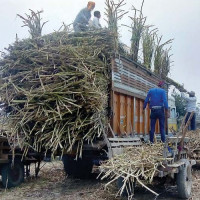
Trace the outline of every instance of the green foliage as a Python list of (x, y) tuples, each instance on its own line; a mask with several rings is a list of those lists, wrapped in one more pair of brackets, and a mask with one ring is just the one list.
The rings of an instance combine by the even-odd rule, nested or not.
[(178, 93), (174, 92), (172, 95), (175, 99), (176, 110), (178, 114), (179, 112), (179, 118), (183, 117), (185, 115), (186, 111), (186, 106), (185, 108), (186, 102), (185, 101)]
[(142, 38), (143, 55), (144, 66), (145, 66), (149, 69), (151, 69), (151, 63), (153, 56), (153, 54), (155, 46), (155, 37), (156, 33), (155, 29), (151, 31), (150, 30), (148, 26), (143, 33)]
[(173, 39), (171, 39), (161, 44), (162, 36), (161, 37), (157, 39), (157, 45), (155, 50), (154, 61), (154, 72), (158, 75), (163, 79), (165, 80), (167, 76), (170, 71), (171, 63), (170, 59), (171, 55), (170, 56), (169, 51), (171, 50), (171, 46), (169, 49), (164, 49), (165, 46), (172, 43)]
[(16, 15), (19, 17), (23, 20), (23, 24), (25, 24), (21, 27), (27, 27), (29, 28), (29, 32), (31, 36), (32, 40), (34, 38), (41, 37), (42, 35), (42, 31), (43, 27), (47, 22), (47, 21), (43, 23), (41, 23), (42, 18), (41, 18), (40, 14), (44, 11), (40, 11), (34, 12), (33, 10), (29, 9), (31, 12), (31, 14), (30, 15), (26, 14), (25, 13), (26, 17), (24, 17), (18, 14)]
[(108, 25), (108, 29), (112, 32), (113, 32), (114, 36), (114, 44), (115, 50), (118, 54), (119, 46), (119, 41), (118, 24), (119, 20), (121, 20), (124, 15), (128, 13), (128, 10), (127, 12), (122, 9), (122, 7), (127, 3), (124, 3), (124, 0), (121, 0), (116, 3), (115, 0), (106, 0), (105, 4), (106, 6), (105, 10), (105, 14), (107, 17), (107, 19), (104, 19), (107, 21)]
[(142, 1), (142, 5), (141, 8), (142, 9), (138, 10), (134, 7), (132, 8), (134, 12), (134, 16), (133, 17), (129, 16), (132, 21), (131, 29), (132, 29), (131, 45), (131, 49), (132, 59), (137, 62), (138, 62), (138, 56), (140, 44), (140, 41), (142, 37), (142, 34), (145, 28), (146, 18), (147, 17), (143, 17), (142, 8), (143, 8), (144, 0)]

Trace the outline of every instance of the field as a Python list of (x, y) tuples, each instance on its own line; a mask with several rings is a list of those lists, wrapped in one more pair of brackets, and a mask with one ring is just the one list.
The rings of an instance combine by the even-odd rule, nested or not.
[[(42, 168), (38, 178), (36, 179), (32, 176), (23, 183), (20, 187), (14, 188), (7, 190), (3, 189), (2, 185), (0, 185), (0, 200), (36, 200), (34, 199), (41, 200), (64, 200), (62, 199), (69, 200), (118, 200), (126, 198), (116, 197), (117, 188), (114, 185), (111, 187), (105, 190), (103, 183), (95, 178), (95, 176), (90, 178), (89, 180), (84, 180), (74, 179), (65, 176), (62, 163), (59, 161), (56, 162), (42, 164)], [(152, 188), (161, 195), (156, 200), (174, 200), (178, 199), (176, 189), (176, 187), (167, 185), (161, 186), (157, 185)], [(191, 200), (200, 200), (200, 171), (193, 170), (193, 192)], [(139, 188), (134, 196), (134, 200), (147, 200), (145, 199), (153, 200), (156, 198), (143, 188)]]

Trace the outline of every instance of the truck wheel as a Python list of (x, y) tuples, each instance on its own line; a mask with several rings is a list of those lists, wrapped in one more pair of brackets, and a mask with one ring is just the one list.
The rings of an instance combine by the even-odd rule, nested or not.
[(19, 185), (23, 182), (24, 182), (24, 166), (22, 162), (18, 160), (16, 161), (12, 167), (12, 163), (6, 164), (2, 167), (1, 171), (2, 177), (2, 183), (5, 188), (9, 188), (18, 186)]
[(79, 157), (76, 161), (74, 156), (67, 155), (63, 155), (62, 159), (64, 166), (65, 171), (67, 175), (73, 176), (75, 178), (79, 178), (83, 179), (85, 178), (89, 178), (91, 174), (93, 165), (92, 159), (84, 158), (80, 159)]
[(179, 173), (177, 175), (177, 185), (178, 193), (179, 197), (183, 199), (187, 199), (189, 198), (191, 194), (192, 182), (192, 178), (191, 167), (192, 169), (190, 162), (186, 159), (184, 159), (180, 160), (185, 162), (185, 166), (184, 166), (179, 169)]
[[(127, 197), (132, 194), (134, 194), (135, 182), (129, 184), (127, 183), (125, 188), (123, 190), (121, 194), (123, 195), (121, 196)], [(125, 179), (123, 177), (119, 177), (117, 180), (117, 188), (120, 190), (122, 187), (124, 183), (123, 180)]]

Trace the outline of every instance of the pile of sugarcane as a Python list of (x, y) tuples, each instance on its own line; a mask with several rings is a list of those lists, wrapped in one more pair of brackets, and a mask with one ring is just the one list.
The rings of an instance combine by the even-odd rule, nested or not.
[(194, 131), (188, 131), (187, 133), (187, 137), (189, 137), (190, 138), (188, 146), (190, 152), (192, 157), (195, 159), (199, 159), (200, 157), (200, 129), (198, 129)]
[(144, 144), (140, 147), (130, 147), (124, 148), (124, 153), (119, 155), (115, 156), (109, 160), (104, 162), (100, 167), (102, 177), (101, 179), (109, 178), (112, 180), (105, 185), (107, 186), (120, 178), (123, 178), (123, 184), (118, 193), (121, 195), (125, 189), (129, 195), (133, 195), (131, 194), (133, 183), (136, 182), (150, 191), (156, 195), (159, 195), (152, 190), (146, 185), (152, 183), (153, 179), (157, 172), (159, 166), (163, 166), (163, 162), (170, 158), (164, 158), (163, 155), (164, 146), (161, 142), (156, 144)]
[(101, 124), (105, 125), (108, 99), (108, 91), (110, 76), (109, 69), (111, 54), (113, 50), (113, 38), (111, 33), (105, 30), (100, 31), (69, 34), (66, 32), (56, 32), (45, 36), (17, 41), (7, 49), (8, 53), (2, 55), (0, 62), (1, 71), (0, 90), (0, 97), (6, 117), (2, 126), (5, 135), (16, 139), (21, 148), (28, 150), (30, 148), (38, 151), (51, 150), (55, 152), (58, 148), (70, 151), (75, 143), (77, 146), (77, 152), (81, 152), (81, 149), (84, 142), (92, 143), (93, 139), (100, 136), (103, 128)]

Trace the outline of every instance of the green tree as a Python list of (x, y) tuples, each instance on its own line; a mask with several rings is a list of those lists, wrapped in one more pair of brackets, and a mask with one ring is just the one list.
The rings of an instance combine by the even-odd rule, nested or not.
[(183, 117), (185, 115), (186, 111), (186, 106), (185, 108), (186, 103), (185, 101), (181, 96), (181, 95), (176, 92), (175, 92), (171, 94), (173, 95), (172, 96), (175, 98), (176, 112), (179, 113), (179, 118)]
[(172, 95), (175, 99), (176, 111), (179, 115), (178, 114), (177, 123), (178, 129), (179, 129), (183, 119), (186, 113), (186, 102), (181, 96), (181, 95), (175, 92), (173, 93), (172, 94)]

